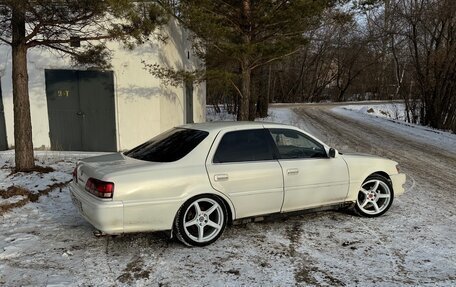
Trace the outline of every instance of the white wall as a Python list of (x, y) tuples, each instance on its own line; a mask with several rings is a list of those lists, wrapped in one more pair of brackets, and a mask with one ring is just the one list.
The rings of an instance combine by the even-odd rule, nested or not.
[[(177, 69), (184, 69), (188, 71), (194, 70), (200, 63), (198, 59), (191, 53), (191, 44), (188, 40), (188, 35), (185, 30), (179, 28), (176, 24), (176, 22), (172, 22), (167, 28), (165, 33), (169, 36), (167, 43), (161, 43), (161, 47), (158, 51), (161, 66)], [(176, 125), (184, 122), (186, 118), (186, 113), (185, 109), (186, 105), (185, 89), (185, 85), (177, 87), (161, 85), (161, 92), (162, 96), (160, 104), (161, 120), (161, 130), (164, 131)], [(206, 89), (205, 84), (194, 84), (193, 111), (193, 118), (194, 122), (204, 122), (206, 118)], [(175, 108), (180, 108), (177, 114)], [(187, 56), (190, 51), (190, 57)]]
[[(31, 114), (33, 137), (34, 147), (38, 148), (43, 146), (50, 147), (49, 130), (49, 126), (45, 91), (44, 68), (51, 68), (69, 67), (62, 58), (56, 61), (55, 57), (48, 52), (38, 49), (29, 50), (28, 57), (29, 91)], [(0, 46), (0, 78), (2, 86), (2, 97), (4, 105), (4, 109), (8, 143), (11, 147), (14, 144), (13, 100), (12, 95), (12, 83), (11, 79), (12, 75), (12, 68), (11, 50), (9, 46)]]
[[(124, 49), (118, 43), (109, 43), (108, 47), (114, 51), (112, 63), (114, 73), (117, 118), (118, 146), (119, 150), (129, 149), (165, 130), (184, 123), (185, 115), (185, 91), (183, 86), (175, 87), (166, 86), (158, 79), (153, 77), (144, 67), (142, 60), (152, 64), (156, 63), (175, 68), (183, 68), (192, 69), (200, 62), (192, 55), (187, 60), (187, 51), (192, 50), (184, 31), (178, 27), (174, 20), (162, 31), (168, 40), (164, 43), (158, 40), (154, 40), (131, 51)], [(50, 148), (49, 127), (45, 87), (45, 69), (74, 69), (69, 59), (45, 49), (35, 48), (28, 51), (29, 90), (31, 106), (31, 111), (34, 147)], [(14, 145), (14, 133), (11, 73), (11, 49), (7, 46), (0, 46), (0, 73), (8, 141), (9, 146)], [(205, 83), (194, 86), (194, 122), (200, 122), (205, 121)]]

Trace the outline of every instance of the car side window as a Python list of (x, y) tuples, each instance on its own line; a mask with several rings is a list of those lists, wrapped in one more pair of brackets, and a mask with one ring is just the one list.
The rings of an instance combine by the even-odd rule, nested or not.
[(213, 160), (214, 163), (247, 162), (250, 161), (257, 161), (272, 160), (275, 158), (270, 133), (265, 129), (255, 129), (253, 130), (246, 130), (229, 132), (224, 135), (219, 144), (215, 153)]
[(287, 129), (270, 129), (271, 134), (273, 139), (276, 144), (281, 159), (288, 159), (311, 158), (327, 158), (327, 154), (326, 151), (322, 145), (309, 137), (295, 130)]

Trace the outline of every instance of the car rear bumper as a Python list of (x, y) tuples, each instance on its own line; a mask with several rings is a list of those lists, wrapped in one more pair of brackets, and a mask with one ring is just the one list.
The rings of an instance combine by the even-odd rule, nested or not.
[(401, 173), (399, 174), (389, 175), (392, 183), (394, 194), (395, 196), (399, 196), (403, 194), (405, 190), (404, 189), (404, 185), (406, 181), (406, 175)]
[(83, 217), (97, 229), (107, 234), (118, 234), (123, 233), (124, 229), (123, 222), (123, 201), (109, 201), (100, 199), (87, 192), (72, 181), (69, 185), (71, 195), (73, 203)]

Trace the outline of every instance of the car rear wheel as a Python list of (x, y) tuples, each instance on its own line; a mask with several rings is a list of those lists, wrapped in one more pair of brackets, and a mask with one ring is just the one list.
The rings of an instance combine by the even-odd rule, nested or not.
[(386, 178), (382, 176), (378, 175), (372, 175), (367, 178), (362, 185), (358, 194), (356, 203), (355, 208), (356, 213), (362, 216), (370, 217), (374, 217), (379, 216), (385, 213), (390, 207), (393, 201), (394, 195), (391, 185), (390, 181)]
[(226, 226), (228, 216), (225, 204), (217, 197), (209, 195), (204, 195), (202, 196), (198, 196), (186, 202), (179, 210), (177, 214), (174, 226), (174, 230), (178, 239), (183, 243), (189, 246), (205, 246), (211, 244), (219, 238), (223, 232)]

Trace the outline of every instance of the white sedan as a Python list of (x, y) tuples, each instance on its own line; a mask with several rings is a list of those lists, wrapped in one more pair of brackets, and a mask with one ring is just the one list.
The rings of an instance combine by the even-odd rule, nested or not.
[(350, 207), (360, 215), (370, 217), (380, 216), (390, 208), (394, 198), (404, 193), (405, 174), (398, 173), (397, 162), (379, 157), (355, 154), (342, 154), (302, 130), (291, 126), (271, 123), (249, 122), (219, 122), (187, 125), (174, 128), (127, 152), (87, 158), (78, 163), (73, 173), (73, 180), (70, 185), (73, 202), (85, 219), (104, 234), (168, 230), (185, 244), (195, 246), (209, 245), (220, 237), (227, 224), (239, 219), (293, 211), (326, 207)]

